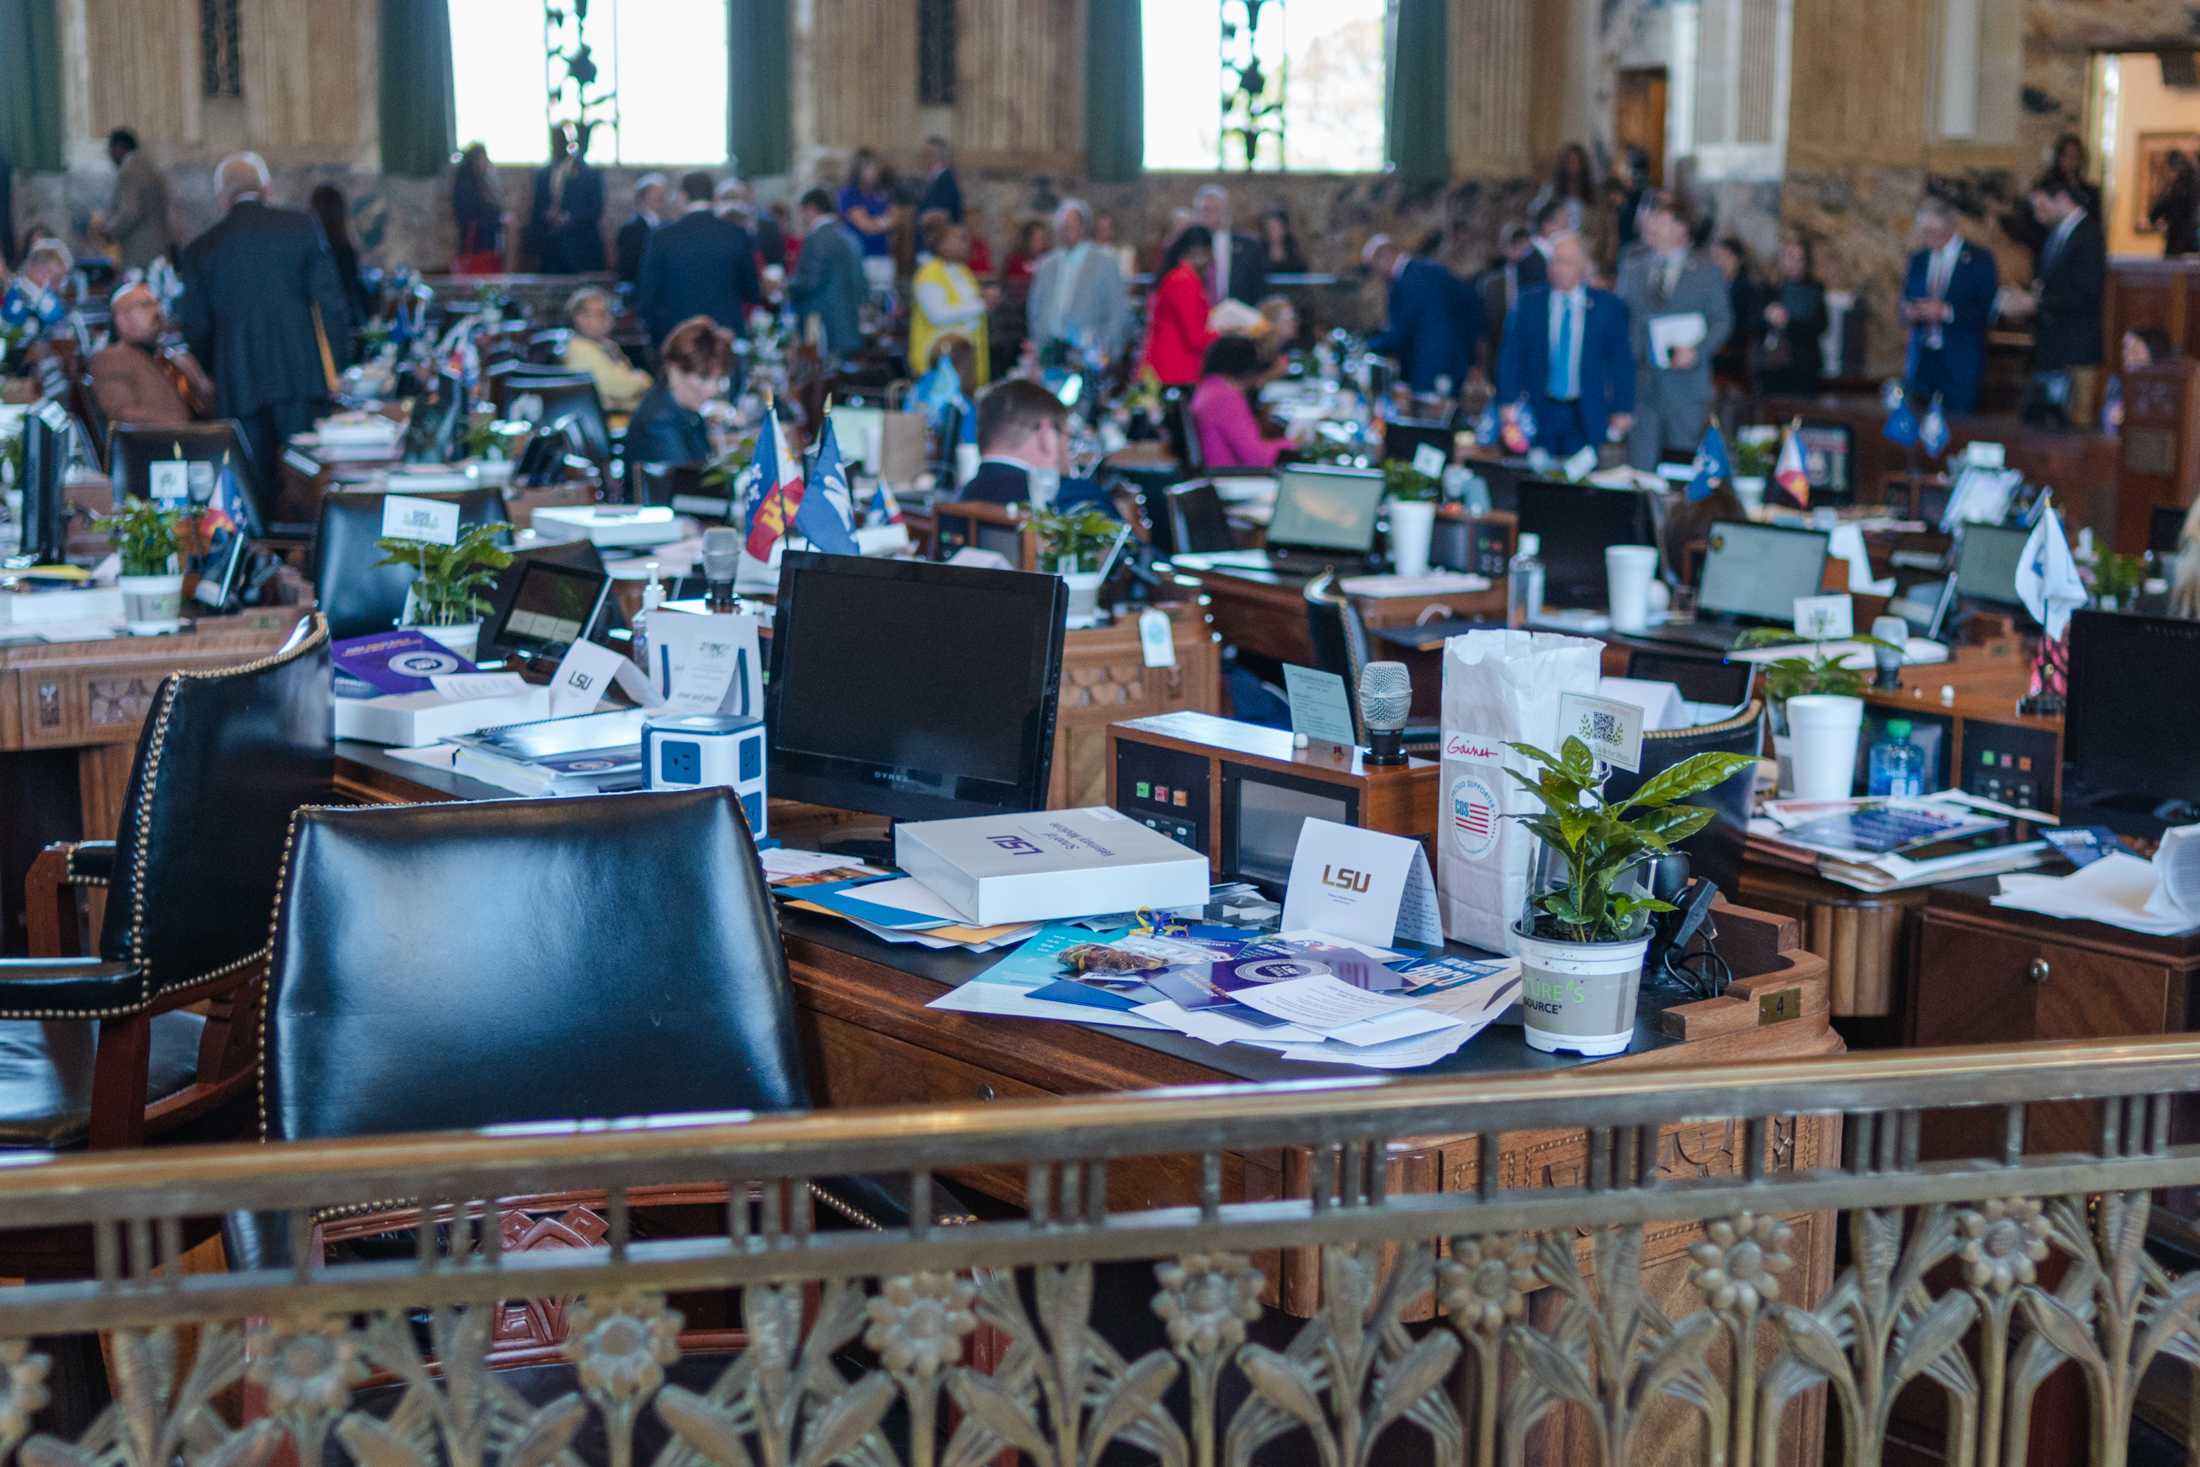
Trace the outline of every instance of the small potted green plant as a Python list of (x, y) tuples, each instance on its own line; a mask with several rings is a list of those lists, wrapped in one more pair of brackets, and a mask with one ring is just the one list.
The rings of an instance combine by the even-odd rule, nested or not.
[(1089, 625), (1096, 617), (1105, 559), (1124, 526), (1119, 521), (1095, 507), (1088, 505), (1065, 510), (1045, 509), (1035, 512), (1032, 523), (1038, 543), (1039, 563), (1061, 575), (1069, 589), (1068, 621), (1072, 625)]
[(1522, 1004), (1525, 1038), (1537, 1050), (1601, 1055), (1619, 1053), (1631, 1042), (1651, 915), (1673, 907), (1649, 892), (1648, 864), (1713, 820), (1712, 809), (1680, 803), (1742, 773), (1756, 763), (1752, 755), (1703, 752), (1652, 776), (1632, 795), (1614, 804), (1601, 791), (1609, 772), (1580, 738), (1569, 736), (1555, 756), (1525, 743), (1508, 746), (1538, 767), (1533, 775), (1509, 770), (1543, 808), (1540, 813), (1520, 818), (1540, 840), (1522, 916), (1515, 926), (1523, 968)]
[(2123, 610), (2132, 607), (2145, 582), (2146, 572), (2145, 562), (2141, 557), (2103, 550), (2095, 558), (2091, 566), (2092, 591), (2097, 605), (2103, 610)]
[[(1863, 671), (1844, 666), (1842, 660), (1856, 644), (1875, 649), (1901, 651), (1879, 638), (1864, 634), (1841, 639), (1842, 651), (1831, 655), (1787, 629), (1767, 627), (1744, 632), (1734, 643), (1736, 650), (1775, 646), (1795, 646), (1797, 652), (1764, 665), (1765, 690), (1770, 712), (1781, 795), (1811, 799), (1845, 799), (1853, 790), (1857, 740), (1860, 736), (1866, 678)], [(1806, 734), (1799, 744), (1795, 733), (1800, 725)]]
[(1387, 503), (1388, 548), (1393, 568), (1399, 575), (1425, 575), (1429, 568), (1429, 553), (1442, 482), (1407, 462), (1393, 461), (1384, 466)]
[(400, 625), (414, 627), (459, 656), (472, 660), (476, 653), (483, 618), (491, 608), (484, 594), (498, 572), (512, 564), (512, 554), (496, 544), (496, 537), (512, 528), (503, 521), (464, 529), (454, 544), (445, 545), (405, 538), (381, 538), (376, 544), (384, 553), (383, 566), (397, 565), (412, 568), (417, 575), (409, 589)]
[(1736, 437), (1730, 460), (1733, 473), (1732, 490), (1747, 509), (1755, 510), (1763, 504), (1768, 482), (1776, 464), (1778, 441), (1776, 429), (1745, 429)]
[(125, 627), (134, 634), (152, 634), (179, 629), (183, 581), (177, 558), (183, 547), (181, 532), (186, 514), (134, 496), (126, 499), (121, 509), (103, 520), (119, 559), (119, 586), (123, 594)]

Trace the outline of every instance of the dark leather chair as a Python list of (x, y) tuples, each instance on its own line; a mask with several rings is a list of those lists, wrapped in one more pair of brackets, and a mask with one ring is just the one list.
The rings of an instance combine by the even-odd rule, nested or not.
[[(778, 929), (748, 827), (729, 789), (542, 800), (298, 811), (275, 905), (261, 1062), (263, 1139), (296, 1140), (673, 1113), (800, 1110), (813, 1106)], [(875, 1226), (899, 1226), (907, 1214), (887, 1188), (864, 1178), (820, 1182), (816, 1192), (839, 1215)], [(279, 1220), (254, 1214), (227, 1220), (231, 1260), (243, 1268), (288, 1263), (290, 1238)], [(636, 922), (633, 896), (640, 889), (678, 920)]]
[[(1606, 798), (1617, 800), (1631, 795), (1655, 775), (1697, 754), (1707, 752), (1762, 753), (1763, 699), (1751, 698), (1747, 706), (1734, 716), (1721, 722), (1684, 729), (1645, 732), (1639, 773), (1614, 769), (1605, 787)], [(1756, 772), (1750, 767), (1688, 803), (1711, 807), (1716, 814), (1710, 825), (1675, 848), (1689, 857), (1691, 874), (1711, 881), (1730, 901), (1737, 898)]]
[(528, 358), (533, 363), (562, 366), (565, 350), (572, 334), (571, 327), (557, 327), (536, 331), (530, 337), (528, 347)]
[(1171, 554), (1188, 554), (1227, 551), (1234, 548), (1235, 541), (1217, 490), (1210, 481), (1194, 481), (1169, 487), (1166, 496), (1171, 529)]
[[(383, 505), (380, 491), (332, 491), (323, 497), (315, 546), (313, 575), (317, 604), (328, 620), (331, 634), (338, 639), (385, 631), (398, 624), (415, 571), (403, 565), (382, 566), (383, 552), (375, 545), (381, 534)], [(421, 492), (416, 497), (458, 501), (462, 528), (505, 521), (503, 494), (493, 487), (464, 490)]]
[(1749, 697), (1756, 669), (1752, 663), (1729, 661), (1721, 655), (1635, 647), (1629, 654), (1627, 676), (1636, 680), (1673, 683), (1685, 700), (1736, 708)]
[(99, 465), (104, 470), (107, 458), (107, 444), (111, 426), (97, 398), (91, 377), (88, 373), (79, 377), (72, 395)]
[(312, 614), (277, 654), (230, 670), (176, 673), (161, 682), (139, 740), (116, 839), (52, 846), (39, 862), (65, 890), (44, 893), (50, 903), (85, 886), (108, 889), (97, 957), (44, 956), (0, 963), (0, 1147), (126, 1147), (195, 1119), (243, 1090), (253, 1076), (253, 993), (262, 971), (271, 903), (291, 815), (300, 805), (327, 797), (332, 775), (331, 683), (326, 622)]
[(115, 424), (110, 433), (107, 446), (109, 474), (118, 494), (150, 499), (150, 464), (155, 461), (179, 459), (231, 467), (254, 521), (241, 527), (250, 538), (272, 533), (276, 537), (302, 540), (310, 531), (309, 525), (270, 527), (266, 516), (270, 498), (268, 471), (256, 462), (236, 420), (222, 420), (167, 427)]
[[(1364, 622), (1351, 598), (1337, 588), (1334, 569), (1325, 569), (1306, 584), (1303, 593), (1316, 669), (1334, 673), (1344, 680), (1358, 740), (1366, 744), (1366, 730), (1359, 703), (1360, 672), (1373, 657)], [(1405, 749), (1409, 754), (1432, 758), (1439, 757), (1442, 744), (1441, 729), (1433, 725), (1409, 725), (1405, 728)]]
[(541, 409), (527, 413), (527, 419), (538, 424), (567, 419), (575, 426), (581, 453), (595, 464), (607, 484), (612, 445), (608, 421), (594, 379), (584, 373), (515, 370), (498, 378), (502, 395), (496, 404), (499, 415), (512, 415), (521, 397), (539, 399)]

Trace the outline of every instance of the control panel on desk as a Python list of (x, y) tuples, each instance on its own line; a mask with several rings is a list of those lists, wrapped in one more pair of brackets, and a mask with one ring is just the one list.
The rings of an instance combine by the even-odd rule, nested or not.
[(2054, 810), (2056, 797), (2056, 772), (2059, 755), (2055, 735), (2042, 730), (1971, 719), (1965, 721), (1965, 734), (1958, 778), (1959, 787), (1967, 792), (2025, 808)]
[(1208, 839), (1210, 775), (1208, 761), (1198, 757), (1132, 743), (1118, 743), (1114, 805), (1123, 813), (1166, 836), (1211, 857), (1213, 853)]

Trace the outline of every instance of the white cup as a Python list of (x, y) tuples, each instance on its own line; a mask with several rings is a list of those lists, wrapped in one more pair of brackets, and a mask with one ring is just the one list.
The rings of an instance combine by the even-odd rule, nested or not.
[(1654, 546), (1616, 545), (1605, 549), (1612, 630), (1619, 632), (1640, 632), (1647, 629), (1649, 613), (1649, 588), (1658, 564), (1659, 552)]
[(1390, 556), (1395, 573), (1402, 576), (1418, 576), (1427, 574), (1430, 568), (1430, 549), (1437, 506), (1433, 502), (1394, 500), (1388, 506), (1388, 542)]
[(1833, 695), (1802, 695), (1787, 699), (1785, 713), (1789, 731), (1794, 797), (1803, 800), (1835, 800), (1849, 797), (1854, 787), (1856, 754), (1863, 714), (1863, 701), (1856, 697)]

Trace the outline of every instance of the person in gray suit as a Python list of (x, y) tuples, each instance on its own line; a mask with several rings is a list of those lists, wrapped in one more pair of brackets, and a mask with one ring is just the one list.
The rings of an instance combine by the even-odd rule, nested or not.
[(836, 359), (856, 355), (863, 345), (859, 308), (868, 290), (856, 244), (840, 223), (834, 199), (825, 190), (812, 188), (799, 199), (798, 210), (804, 236), (788, 293), (799, 323), (813, 317), (819, 321), (826, 354)]
[[(1637, 412), (1629, 443), (1629, 462), (1638, 469), (1655, 470), (1662, 452), (1695, 453), (1713, 405), (1712, 359), (1730, 338), (1734, 325), (1728, 284), (1713, 262), (1691, 250), (1691, 231), (1684, 207), (1673, 194), (1660, 192), (1646, 202), (1641, 215), (1641, 245), (1621, 262), (1617, 292), (1630, 309), (1633, 348), (1637, 366)], [(1705, 322), (1704, 340), (1694, 346), (1673, 346), (1663, 366), (1658, 364), (1651, 345), (1653, 320), (1699, 314)]]
[(1043, 353), (1056, 342), (1074, 343), (1113, 359), (1122, 351), (1130, 317), (1126, 287), (1114, 257), (1091, 242), (1092, 220), (1089, 206), (1080, 198), (1068, 198), (1057, 207), (1053, 223), (1054, 247), (1039, 262), (1027, 300), (1029, 335)]
[(170, 193), (166, 175), (140, 151), (138, 139), (128, 128), (117, 128), (108, 136), (107, 153), (117, 170), (109, 210), (94, 220), (98, 231), (117, 245), (123, 270), (142, 270), (156, 258), (173, 252)]

